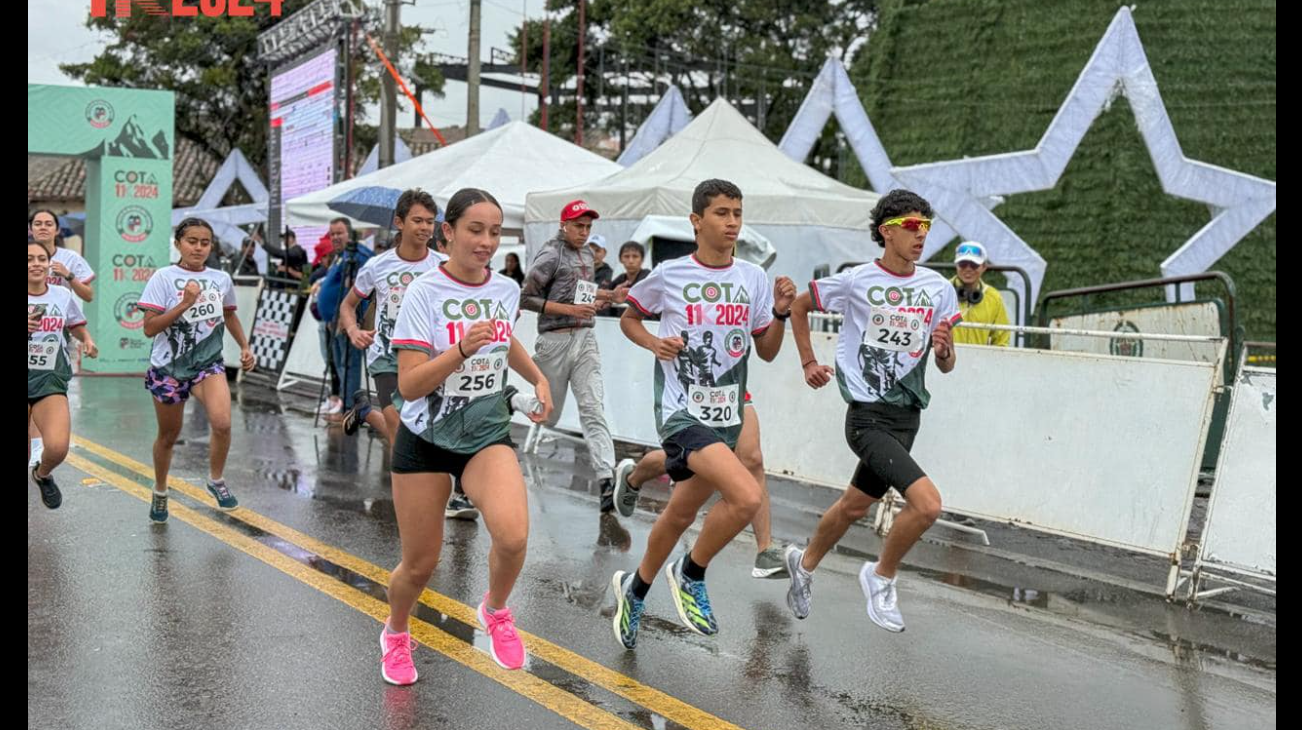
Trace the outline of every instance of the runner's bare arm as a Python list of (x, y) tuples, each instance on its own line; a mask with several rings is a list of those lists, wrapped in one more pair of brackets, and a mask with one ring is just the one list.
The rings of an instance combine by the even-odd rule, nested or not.
[(806, 292), (800, 294), (792, 304), (792, 329), (806, 383), (812, 388), (819, 388), (830, 382), (833, 371), (831, 367), (819, 364), (813, 350), (810, 331), (809, 315), (813, 308), (813, 298)]
[(428, 350), (398, 349), (398, 389), (404, 400), (414, 400), (426, 397), (442, 385), (465, 360), (482, 346), (492, 339), (492, 322), (485, 320), (476, 324), (467, 331), (463, 340), (437, 356), (433, 358)]
[(508, 355), (508, 365), (535, 387), (535, 397), (543, 406), (542, 412), (526, 414), (531, 420), (540, 423), (546, 421), (552, 410), (552, 401), (549, 383), (540, 369), (517, 339), (512, 335)]
[(620, 328), (627, 338), (635, 344), (656, 354), (657, 358), (663, 360), (670, 360), (685, 346), (680, 338), (660, 338), (647, 331), (642, 323), (644, 316), (634, 307), (628, 307), (620, 319)]
[(942, 373), (949, 373), (954, 369), (956, 362), (956, 352), (953, 344), (952, 327), (947, 321), (941, 321), (932, 335), (932, 342), (936, 355), (936, 364)]
[(78, 340), (82, 343), (83, 352), (89, 357), (97, 359), (98, 349), (89, 332), (85, 323), (69, 328), (68, 332), (70, 336)]
[(92, 284), (83, 282), (70, 277), (67, 280), (72, 290), (79, 298), (88, 303), (93, 301), (94, 297), (94, 290)]
[(143, 329), (146, 337), (153, 337), (163, 332), (184, 316), (185, 312), (197, 299), (200, 292), (197, 284), (191, 282), (184, 287), (182, 300), (174, 307), (164, 312), (160, 312), (150, 309), (145, 309)]
[(374, 331), (361, 330), (358, 324), (356, 316), (356, 309), (362, 300), (355, 289), (350, 288), (339, 310), (339, 317), (342, 330), (356, 349), (365, 349), (370, 347), (374, 339)]

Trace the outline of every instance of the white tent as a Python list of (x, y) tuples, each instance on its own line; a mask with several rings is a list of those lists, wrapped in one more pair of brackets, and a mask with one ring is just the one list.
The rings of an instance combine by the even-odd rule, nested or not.
[(684, 129), (630, 167), (602, 179), (562, 189), (528, 194), (525, 234), (530, 260), (545, 241), (555, 236), (564, 204), (581, 197), (602, 216), (594, 225), (594, 232), (604, 235), (615, 248), (629, 238), (648, 215), (688, 216), (691, 211), (691, 195), (697, 184), (706, 179), (721, 178), (735, 182), (744, 194), (744, 222), (773, 243), (778, 254), (770, 275), (789, 275), (799, 282), (807, 282), (814, 268), (822, 264), (838, 265), (848, 261), (868, 261), (881, 252), (870, 236), (871, 210), (880, 196), (845, 185), (785, 155), (724, 100), (717, 100)]
[[(441, 207), (460, 188), (475, 187), (488, 191), (502, 204), (505, 213), (504, 229), (522, 229), (526, 193), (594, 180), (622, 169), (615, 163), (523, 122), (512, 122), (498, 128), (367, 175), (357, 177), (288, 201), (286, 205), (290, 225), (324, 225), (340, 215), (327, 205), (330, 201), (351, 190), (369, 186), (381, 186), (400, 190), (419, 187), (430, 193)], [(362, 228), (374, 225), (357, 222)]]

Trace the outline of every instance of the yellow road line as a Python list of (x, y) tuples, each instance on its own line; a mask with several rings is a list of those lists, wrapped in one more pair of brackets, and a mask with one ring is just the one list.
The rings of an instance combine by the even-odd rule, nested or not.
[[(636, 726), (569, 693), (527, 672), (502, 670), (487, 654), (428, 623), (413, 617), (409, 621), (411, 635), (420, 643), (479, 673), (578, 725), (593, 730), (640, 730)], [(169, 506), (170, 516), (229, 545), (381, 622), (388, 617), (388, 605), (360, 591), (315, 570), (176, 501)], [(70, 454), (67, 458), (68, 464), (147, 503), (151, 500), (151, 489), (79, 456)], [(377, 688), (382, 681), (376, 671)]]
[[(518, 633), (525, 641), (529, 653), (641, 706), (691, 730), (743, 730), (737, 726), (623, 674), (517, 627)], [(229, 514), (235, 518), (339, 565), (388, 588), (390, 571), (327, 544), (246, 508), (241, 508)], [(476, 609), (426, 588), (420, 596), (420, 603), (469, 625), (477, 625)], [(125, 455), (76, 435), (74, 444), (138, 474), (153, 479), (152, 467)], [(216, 502), (204, 489), (171, 475), (168, 486), (215, 508)]]

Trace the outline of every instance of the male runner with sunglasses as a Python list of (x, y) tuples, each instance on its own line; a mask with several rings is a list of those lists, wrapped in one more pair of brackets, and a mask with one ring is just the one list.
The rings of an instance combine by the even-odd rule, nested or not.
[(798, 296), (791, 310), (794, 335), (807, 384), (816, 389), (830, 382), (834, 370), (818, 362), (812, 349), (808, 316), (812, 309), (842, 313), (845, 317), (837, 341), (835, 378), (848, 408), (845, 427), (847, 442), (860, 461), (845, 493), (823, 516), (806, 550), (788, 547), (785, 556), (791, 583), (786, 602), (796, 617), (802, 619), (809, 615), (813, 572), (823, 557), (856, 521), (892, 487), (906, 496), (907, 506), (895, 521), (876, 562), (866, 562), (859, 574), (870, 620), (890, 632), (905, 630), (896, 599), (896, 574), (900, 561), (942, 512), (939, 491), (909, 454), (929, 397), (923, 381), (928, 359), (933, 351), (940, 371), (948, 374), (956, 364), (951, 329), (960, 319), (955, 287), (934, 270), (917, 267), (933, 212), (926, 200), (907, 190), (894, 190), (881, 198), (873, 212), (873, 238), (885, 249), (880, 259), (810, 283), (809, 291)]

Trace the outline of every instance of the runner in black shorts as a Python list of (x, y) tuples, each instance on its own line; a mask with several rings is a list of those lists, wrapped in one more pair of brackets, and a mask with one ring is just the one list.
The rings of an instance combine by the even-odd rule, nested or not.
[(789, 547), (785, 556), (791, 583), (786, 601), (797, 619), (809, 615), (813, 570), (855, 521), (865, 516), (870, 506), (893, 487), (906, 496), (907, 504), (889, 533), (877, 562), (866, 562), (859, 574), (870, 620), (891, 632), (905, 630), (897, 602), (895, 580), (899, 562), (941, 513), (939, 490), (909, 454), (930, 396), (923, 383), (928, 359), (934, 353), (940, 371), (947, 374), (956, 366), (951, 327), (961, 319), (954, 287), (935, 271), (914, 266), (921, 256), (933, 209), (924, 199), (910, 191), (896, 190), (881, 198), (873, 213), (873, 237), (885, 249), (881, 259), (811, 283), (808, 292), (799, 296), (793, 307), (793, 328), (806, 383), (815, 389), (830, 383), (834, 370), (817, 362), (811, 342), (808, 316), (811, 309), (843, 313), (844, 321), (837, 340), (835, 379), (848, 408), (845, 424), (846, 441), (860, 460), (848, 489), (823, 517), (806, 550)]
[(547, 419), (552, 406), (548, 382), (512, 334), (519, 309), (520, 289), (516, 281), (485, 268), (500, 245), (502, 209), (486, 191), (464, 188), (448, 201), (443, 228), (450, 241), (451, 259), (416, 279), (407, 291), (393, 332), (392, 347), (398, 354), (399, 392), (404, 401), (393, 451), (392, 485), (402, 556), (389, 584), (390, 614), (381, 637), (383, 679), (391, 684), (408, 685), (418, 680), (407, 621), (436, 568), (443, 543), (444, 524), (436, 511), (447, 503), (453, 477), (460, 477), (482, 510), (491, 543), (488, 562), (488, 589), (477, 611), (493, 660), (504, 669), (521, 669), (526, 650), (506, 604), (524, 563), (528, 532), (527, 494), (518, 458), (509, 442), (510, 414), (505, 388), (508, 366), (533, 384), (541, 407), (529, 416), (535, 423)]
[[(717, 492), (722, 498), (711, 507), (700, 534), (689, 549), (665, 569), (666, 583), (679, 618), (690, 630), (703, 635), (716, 635), (719, 626), (706, 591), (705, 575), (709, 562), (753, 519), (762, 502), (762, 488), (736, 455), (744, 420), (748, 362), (752, 348), (767, 362), (778, 356), (796, 287), (784, 276), (771, 283), (762, 267), (735, 259), (732, 251), (742, 224), (742, 193), (733, 183), (708, 179), (694, 190), (690, 220), (696, 233), (697, 250), (694, 255), (664, 262), (630, 290), (620, 328), (632, 342), (655, 353), (654, 409), (668, 475), (679, 483), (648, 537), (646, 553), (635, 571), (617, 571), (611, 579), (617, 602), (611, 628), (624, 649), (634, 649), (648, 590), (703, 505)], [(648, 332), (641, 320), (659, 315), (658, 335)], [(698, 341), (702, 343), (686, 362), (678, 355)]]

